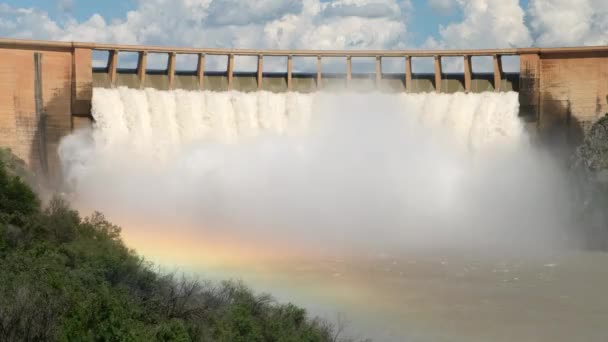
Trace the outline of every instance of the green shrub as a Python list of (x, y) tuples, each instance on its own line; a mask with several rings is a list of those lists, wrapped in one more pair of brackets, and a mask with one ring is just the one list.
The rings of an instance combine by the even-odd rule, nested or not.
[(7, 224), (23, 225), (28, 216), (31, 216), (39, 210), (40, 204), (38, 199), (34, 192), (22, 181), (20, 177), (9, 174), (2, 159), (0, 159), (0, 222)]
[(259, 341), (333, 341), (331, 329), (321, 321), (310, 319), (305, 310), (290, 304), (280, 305), (267, 295), (256, 295), (240, 282), (225, 282), (216, 285), (154, 272), (152, 266), (125, 246), (120, 237), (120, 228), (110, 223), (98, 212), (84, 219), (59, 198), (53, 199), (43, 210), (35, 193), (14, 172), (8, 172), (0, 157), (0, 341), (230, 341), (254, 342)]

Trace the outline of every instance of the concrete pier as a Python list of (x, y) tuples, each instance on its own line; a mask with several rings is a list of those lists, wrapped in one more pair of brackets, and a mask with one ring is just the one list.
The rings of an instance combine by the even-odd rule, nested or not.
[[(572, 138), (576, 138), (608, 110), (608, 47), (540, 48), (472, 50), (408, 50), (392, 51), (270, 50), (204, 49), (20, 40), (0, 39), (0, 146), (9, 147), (33, 168), (53, 179), (58, 178), (57, 147), (60, 139), (74, 129), (91, 123), (90, 108), (93, 87), (117, 87), (201, 90), (271, 91), (276, 92), (294, 91), (307, 92), (345, 88), (352, 91), (417, 92), (439, 92), (444, 93), (498, 91), (519, 91), (522, 118), (533, 124), (542, 132), (561, 132)], [(268, 72), (264, 70), (266, 57), (284, 57), (288, 63), (285, 72)], [(257, 69), (250, 72), (237, 71), (235, 57), (250, 56), (257, 58)], [(382, 66), (385, 58), (401, 58), (404, 64), (404, 73), (384, 73)], [(210, 71), (204, 66), (209, 56), (227, 56), (226, 71)], [(459, 73), (444, 73), (443, 59), (448, 57), (463, 58), (463, 70)], [(353, 71), (352, 62), (360, 58), (374, 59), (375, 67), (371, 73), (357, 73)], [(322, 61), (327, 58), (343, 58), (346, 64), (345, 70), (341, 72), (323, 70)], [(474, 73), (474, 57), (486, 56), (492, 60), (492, 71), (487, 73)], [(434, 62), (431, 73), (414, 73), (412, 65), (414, 59), (429, 58)], [(316, 58), (316, 72), (300, 72), (294, 58), (301, 57)], [(196, 69), (191, 71), (179, 70), (176, 60), (183, 55), (194, 55), (197, 61)], [(148, 61), (150, 54), (167, 54), (167, 65), (159, 70), (150, 70)], [(137, 65), (134, 69), (119, 68), (120, 53), (137, 53)], [(509, 73), (503, 70), (503, 56), (519, 56), (520, 71)], [(108, 56), (103, 67), (92, 68), (93, 51), (106, 51)]]

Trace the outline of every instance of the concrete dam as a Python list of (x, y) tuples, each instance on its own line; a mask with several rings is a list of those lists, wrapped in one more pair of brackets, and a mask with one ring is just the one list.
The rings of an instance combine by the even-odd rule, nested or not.
[[(204, 49), (19, 40), (0, 39), (1, 96), (0, 107), (0, 146), (10, 148), (34, 170), (46, 175), (53, 183), (61, 178), (57, 150), (61, 139), (77, 128), (90, 125), (93, 120), (92, 109), (93, 89), (126, 87), (132, 89), (230, 91), (249, 92), (264, 91), (276, 93), (291, 92), (306, 94), (322, 90), (343, 89), (389, 93), (450, 93), (518, 92), (520, 118), (540, 132), (568, 132), (567, 136), (577, 136), (608, 110), (608, 47), (537, 48), (474, 50), (343, 51)], [(257, 58), (257, 69), (252, 72), (236, 71), (235, 58), (242, 56)], [(286, 70), (279, 72), (265, 71), (264, 62), (267, 57), (287, 59)], [(365, 73), (353, 72), (353, 59), (374, 59), (375, 71)], [(206, 57), (225, 56), (227, 63), (225, 70), (206, 70)], [(185, 71), (176, 67), (176, 59), (183, 55), (189, 55), (197, 61), (195, 70)], [(137, 54), (137, 62), (134, 68), (122, 68), (117, 61), (121, 53)], [(323, 70), (322, 62), (326, 59), (339, 59), (345, 61), (345, 71)], [(519, 57), (519, 72), (507, 72), (502, 68), (505, 55)], [(463, 71), (455, 73), (444, 71), (444, 59), (462, 59)], [(493, 72), (475, 72), (476, 57), (490, 57)], [(301, 72), (294, 59), (309, 58), (316, 64), (316, 72)], [(412, 65), (416, 59), (432, 60), (432, 72), (414, 72)], [(165, 54), (168, 60), (163, 68), (149, 67), (148, 58), (151, 54)], [(382, 62), (388, 59), (401, 62), (404, 72), (383, 72)], [(107, 59), (100, 68), (92, 66), (95, 51), (107, 52)]]
[(608, 254), (579, 251), (579, 246), (606, 246), (606, 201), (594, 202), (596, 190), (605, 200), (605, 187), (577, 180), (575, 171), (567, 168), (540, 137), (558, 135), (573, 142), (608, 110), (608, 47), (421, 51), (299, 51), (200, 49), (16, 40), (0, 40), (0, 148), (9, 147), (84, 217), (95, 209), (123, 228), (124, 243), (167, 270), (179, 270), (214, 281), (239, 278), (264, 292), (276, 293), (324, 318), (345, 311), (358, 337), (384, 341), (605, 341), (608, 306)]

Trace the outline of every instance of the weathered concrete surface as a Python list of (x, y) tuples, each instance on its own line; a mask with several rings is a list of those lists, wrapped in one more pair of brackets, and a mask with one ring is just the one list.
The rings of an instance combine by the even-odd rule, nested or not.
[(537, 54), (524, 54), (520, 56), (520, 70), (519, 91), (520, 113), (521, 116), (530, 120), (531, 121), (536, 121), (539, 116), (539, 98), (540, 76), (540, 56)]
[(603, 51), (589, 52), (582, 52), (521, 54), (520, 59), (521, 66), (520, 81), (520, 103), (522, 115), (537, 118), (539, 131), (570, 144), (580, 143), (584, 134), (591, 126), (608, 111), (608, 52)]
[[(60, 177), (60, 170), (57, 149), (61, 138), (72, 132), (72, 114), (87, 115), (90, 111), (90, 100), (92, 93), (91, 50), (44, 47), (40, 49), (24, 48), (20, 49), (0, 48), (0, 146), (9, 148), (37, 174), (41, 174), (43, 170), (41, 156), (45, 156), (48, 163), (48, 174), (44, 175), (50, 184), (57, 184)], [(36, 114), (34, 53), (41, 53), (42, 112), (46, 119), (42, 127)], [(45, 151), (40, 150), (42, 145)]]
[[(553, 121), (559, 120), (570, 120), (570, 124), (579, 124), (587, 130), (593, 122), (603, 116), (607, 109), (608, 83), (608, 53), (597, 54), (565, 55), (559, 55), (541, 56), (541, 81), (540, 85), (541, 103), (541, 110), (547, 118), (543, 118), (546, 124), (550, 116)], [(553, 113), (545, 112), (544, 108), (551, 108), (555, 110), (555, 106), (562, 109), (562, 113)], [(553, 102), (557, 102), (562, 106), (556, 106)]]
[(37, 123), (35, 109), (34, 86), (34, 56), (32, 51), (9, 50), (3, 49), (0, 52), (0, 146), (8, 147), (20, 158), (30, 165), (39, 168), (38, 147), (33, 143), (37, 132)]
[(76, 48), (73, 54), (73, 85), (72, 108), (72, 114), (77, 115), (89, 115), (90, 111), (92, 92), (92, 50), (88, 49)]

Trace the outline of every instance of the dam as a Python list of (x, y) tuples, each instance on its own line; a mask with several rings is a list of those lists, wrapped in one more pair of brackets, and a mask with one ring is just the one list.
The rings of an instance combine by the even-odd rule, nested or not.
[[(355, 91), (377, 91), (389, 93), (449, 93), (518, 92), (519, 116), (538, 132), (567, 132), (568, 139), (575, 139), (608, 110), (608, 47), (536, 48), (469, 50), (341, 51), (205, 49), (20, 40), (0, 39), (1, 100), (0, 105), (0, 146), (9, 147), (33, 169), (48, 176), (51, 181), (59, 179), (57, 150), (60, 140), (77, 128), (90, 125), (92, 121), (91, 104), (94, 88), (109, 88), (126, 87), (134, 89), (231, 91), (248, 92), (258, 91), (312, 93), (325, 89), (351, 89)], [(252, 72), (236, 71), (235, 59), (242, 56), (257, 58), (257, 69)], [(265, 72), (264, 61), (268, 57), (286, 59), (286, 70), (282, 72)], [(370, 73), (353, 72), (353, 59), (374, 59), (375, 70)], [(224, 55), (227, 61), (225, 71), (206, 70), (206, 58)], [(491, 57), (493, 72), (475, 72), (475, 57)], [(196, 60), (196, 69), (187, 71), (176, 68), (176, 60), (185, 54)], [(404, 73), (383, 72), (382, 62), (388, 58), (402, 62)], [(462, 58), (463, 72), (444, 72), (444, 61), (448, 58)], [(323, 70), (322, 63), (325, 59), (340, 59), (345, 61), (345, 71)], [(137, 62), (134, 68), (121, 68), (118, 61), (121, 53), (137, 54)], [(416, 59), (432, 59), (432, 72), (414, 72), (412, 65)], [(502, 60), (507, 56), (519, 58), (519, 72), (504, 72)], [(302, 72), (293, 61), (299, 58), (308, 58), (314, 61), (316, 72)], [(166, 54), (166, 66), (152, 68), (148, 67), (148, 57), (153, 54)], [(101, 51), (107, 53), (102, 66), (93, 66), (94, 54)]]
[[(212, 279), (238, 278), (293, 302), (306, 304), (315, 315), (337, 311), (351, 313), (356, 331), (380, 341), (601, 341), (606, 336), (608, 298), (603, 294), (608, 282), (605, 253), (568, 253), (568, 246), (576, 246), (587, 225), (576, 212), (580, 198), (573, 196), (559, 165), (530, 143), (530, 131), (543, 135), (557, 132), (572, 140), (607, 111), (606, 47), (438, 51), (282, 51), (176, 48), (4, 40), (0, 53), (1, 83), (0, 147), (9, 147), (52, 182), (60, 178), (62, 195), (83, 214), (98, 209), (122, 227), (127, 244), (166, 268), (179, 265)], [(360, 58), (371, 62), (367, 73), (356, 71)], [(459, 61), (463, 71), (453, 73), (445, 61)], [(253, 62), (248, 72), (238, 66), (244, 56)], [(284, 62), (285, 70), (272, 71), (272, 59)], [(188, 71), (179, 65), (185, 56), (193, 62)], [(388, 71), (385, 66), (393, 61), (403, 72)], [(425, 71), (415, 68), (419, 59), (429, 62)], [(330, 59), (339, 60), (341, 67), (326, 68)], [(483, 72), (476, 66), (481, 57), (487, 63)], [(222, 58), (220, 69), (212, 63), (218, 56)], [(304, 58), (310, 62), (305, 69), (299, 63)], [(122, 63), (128, 54), (132, 64)]]

